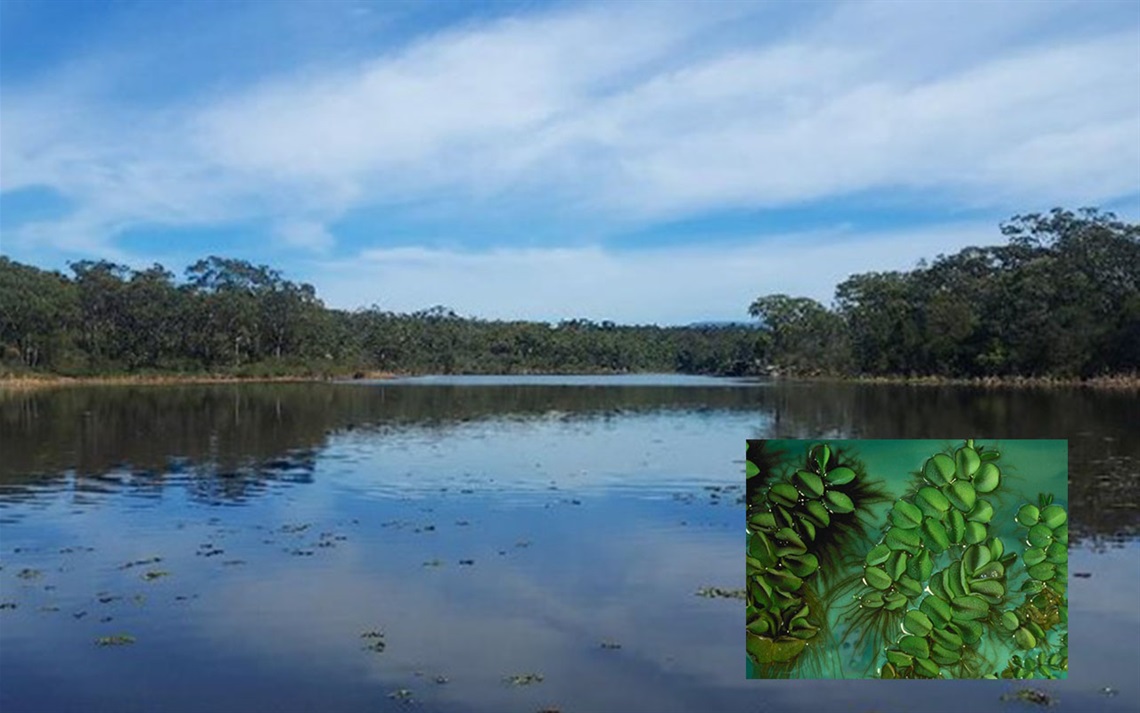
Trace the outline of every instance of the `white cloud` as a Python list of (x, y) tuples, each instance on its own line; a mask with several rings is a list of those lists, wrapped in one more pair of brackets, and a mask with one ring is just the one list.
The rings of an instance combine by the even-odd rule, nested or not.
[(780, 292), (809, 296), (829, 305), (835, 285), (854, 272), (912, 268), (920, 258), (992, 241), (995, 230), (991, 224), (962, 223), (922, 230), (859, 234), (844, 230), (767, 238), (730, 246), (690, 246), (630, 251), (607, 250), (597, 247), (471, 251), (418, 248), (372, 249), (352, 260), (320, 262), (307, 277), (331, 307), (353, 308), (377, 303), (382, 309), (405, 312), (443, 304), (461, 313), (485, 318), (557, 320), (579, 317), (625, 323), (675, 324), (710, 319), (747, 318), (747, 306), (759, 295)]
[(1087, 9), (1067, 3), (1023, 3), (993, 12), (975, 5), (853, 3), (816, 10), (785, 39), (712, 41), (718, 30), (768, 24), (772, 6), (716, 5), (718, 15), (679, 6), (634, 3), (581, 6), (453, 28), (349, 66), (298, 71), (221, 94), (190, 94), (178, 103), (144, 110), (74, 80), (4, 89), (2, 189), (45, 185), (76, 201), (77, 217), (18, 228), (20, 241), (109, 248), (114, 235), (141, 225), (195, 226), (260, 219), (277, 225), (283, 244), (305, 250), (329, 249), (332, 239), (320, 226), (353, 210), (416, 203), (462, 217), (476, 215), (494, 200), (524, 207), (530, 219), (653, 221), (721, 209), (789, 206), (867, 191), (921, 189), (952, 204), (1017, 209), (1110, 201), (1140, 191), (1140, 71), (1136, 27), (1093, 28), (1054, 38), (1030, 32)]
[(277, 233), (286, 244), (290, 246), (320, 253), (327, 252), (335, 243), (335, 239), (325, 226), (317, 222), (301, 220), (292, 220), (278, 226)]

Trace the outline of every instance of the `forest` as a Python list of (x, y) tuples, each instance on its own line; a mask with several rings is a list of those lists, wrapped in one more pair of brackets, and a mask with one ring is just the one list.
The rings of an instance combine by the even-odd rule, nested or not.
[(837, 286), (832, 305), (784, 294), (765, 294), (746, 307), (753, 324), (669, 326), (626, 325), (577, 319), (556, 323), (468, 318), (440, 306), (412, 313), (396, 313), (374, 306), (350, 311), (326, 308), (312, 285), (293, 282), (271, 267), (212, 255), (187, 267), (180, 279), (160, 264), (141, 270), (103, 260), (70, 262), (70, 276), (0, 257), (0, 370), (10, 375), (217, 374), (240, 376), (326, 376), (368, 373), (585, 373), (670, 372), (719, 375), (1013, 377), (1083, 378), (1140, 372), (1140, 226), (1094, 208), (1071, 211), (1057, 208), (1046, 214), (1017, 215), (999, 227), (1004, 243), (940, 255), (907, 271), (856, 273)]

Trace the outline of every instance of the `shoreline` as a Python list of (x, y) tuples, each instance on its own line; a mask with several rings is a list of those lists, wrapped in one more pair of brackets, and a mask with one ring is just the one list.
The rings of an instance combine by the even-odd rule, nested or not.
[(781, 377), (791, 381), (804, 381), (875, 385), (898, 385), (936, 387), (941, 386), (958, 386), (999, 389), (1014, 388), (1039, 388), (1043, 389), (1060, 388), (1083, 388), (1101, 390), (1140, 390), (1140, 374), (1117, 375), (1092, 377), (1087, 379), (1075, 378), (1041, 377), (954, 377), (932, 376), (864, 376), (842, 377)]
[[(72, 386), (115, 385), (194, 385), (260, 383), (320, 383), (324, 382), (391, 379), (414, 375), (383, 371), (358, 371), (358, 372), (329, 375), (242, 376), (225, 374), (165, 374), (82, 376), (69, 376), (46, 374), (16, 376), (12, 375), (0, 375), (0, 391), (13, 391)], [(1087, 379), (1040, 377), (1015, 377), (867, 376), (838, 377), (832, 376), (778, 376), (760, 377), (777, 381), (871, 385), (942, 386), (963, 386), (979, 388), (1084, 388), (1100, 390), (1140, 390), (1140, 374), (1094, 377)], [(562, 372), (546, 372), (538, 375), (549, 376), (562, 376)], [(487, 374), (456, 374), (460, 376)]]
[(352, 374), (324, 375), (242, 376), (219, 374), (167, 374), (145, 375), (67, 376), (47, 374), (30, 376), (0, 376), (0, 391), (9, 390), (13, 391), (75, 386), (114, 386), (137, 385), (149, 386), (266, 383), (315, 383), (362, 379), (377, 380), (398, 378), (400, 374), (376, 371), (363, 373), (359, 376)]

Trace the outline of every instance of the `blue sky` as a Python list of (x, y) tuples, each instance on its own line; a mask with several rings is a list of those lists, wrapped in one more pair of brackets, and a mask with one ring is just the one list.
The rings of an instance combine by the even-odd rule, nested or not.
[(786, 292), (830, 302), (836, 284), (853, 272), (910, 268), (920, 258), (1002, 240), (996, 225), (1013, 214), (1094, 205), (1140, 219), (1140, 5), (1132, 0), (984, 2), (459, 2), (80, 0), (3, 0), (0, 9), (0, 253), (55, 270), (74, 260), (100, 256), (139, 267), (158, 261), (177, 272), (199, 257), (216, 253), (280, 267), (291, 279), (312, 282), (330, 306), (412, 310), (439, 304), (476, 317), (556, 320), (573, 317), (668, 324), (746, 318), (747, 305), (760, 294)]

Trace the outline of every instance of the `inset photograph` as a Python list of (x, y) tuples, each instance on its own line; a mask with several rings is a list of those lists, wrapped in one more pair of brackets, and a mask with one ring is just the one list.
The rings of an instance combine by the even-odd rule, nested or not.
[(1066, 679), (1068, 667), (1068, 446), (1065, 440), (976, 440), (751, 440), (747, 442), (746, 666), (748, 678), (882, 679)]

